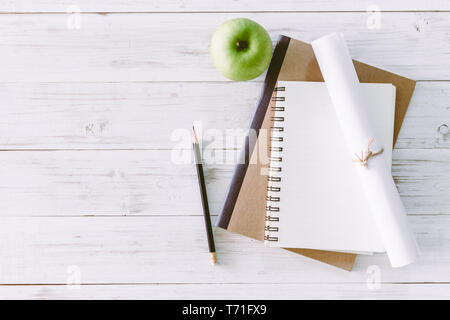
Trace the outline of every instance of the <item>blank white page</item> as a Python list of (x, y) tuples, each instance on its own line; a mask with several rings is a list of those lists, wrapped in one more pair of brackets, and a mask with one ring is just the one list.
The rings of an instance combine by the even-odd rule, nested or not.
[[(265, 241), (272, 246), (291, 248), (305, 248), (342, 251), (369, 252), (385, 252), (355, 169), (356, 164), (352, 161), (356, 157), (349, 153), (325, 84), (321, 82), (280, 81), (277, 86), (285, 87), (285, 91), (278, 92), (277, 96), (284, 96), (286, 101), (278, 101), (277, 106), (284, 107), (284, 111), (276, 111), (275, 117), (284, 117), (283, 122), (274, 122), (274, 126), (283, 126), (283, 132), (272, 132), (273, 136), (283, 137), (283, 142), (272, 142), (273, 147), (282, 146), (282, 152), (271, 151), (272, 159), (282, 158), (281, 162), (272, 162), (271, 167), (281, 167), (281, 172), (269, 172), (271, 176), (281, 177), (281, 182), (269, 182), (269, 186), (280, 187), (280, 192), (270, 191), (268, 195), (281, 198), (276, 202), (268, 202), (268, 206), (279, 208), (279, 212), (268, 212), (273, 216), (277, 216), (279, 221), (266, 222), (272, 227), (278, 227), (278, 231), (268, 231), (272, 237), (276, 237), (279, 241)], [(361, 84), (369, 102), (367, 108), (375, 123), (377, 134), (384, 149), (383, 156), (391, 168), (395, 106), (395, 87), (390, 84)]]

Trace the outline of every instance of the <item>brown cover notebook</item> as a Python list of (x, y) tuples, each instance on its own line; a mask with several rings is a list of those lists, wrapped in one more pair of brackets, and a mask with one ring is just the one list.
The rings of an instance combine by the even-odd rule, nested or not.
[[(258, 142), (252, 142), (247, 136), (242, 153), (244, 161), (237, 165), (230, 186), (223, 209), (218, 219), (217, 226), (261, 241), (264, 241), (265, 213), (267, 189), (267, 176), (261, 172), (268, 166), (252, 160), (258, 159)], [(271, 106), (275, 105), (273, 97), (276, 96), (276, 84), (278, 80), (291, 81), (324, 81), (310, 44), (284, 36), (281, 36), (275, 48), (273, 55), (264, 83), (263, 89), (250, 128), (254, 130), (258, 136), (261, 129), (269, 130), (272, 124), (270, 119), (273, 114)], [(400, 76), (386, 71), (354, 60), (354, 63), (360, 82), (373, 83), (392, 83), (396, 88), (396, 102), (393, 146), (397, 138), (412, 95), (415, 87), (415, 81)], [(288, 250), (331, 265), (350, 271), (353, 266), (356, 254), (297, 248)]]

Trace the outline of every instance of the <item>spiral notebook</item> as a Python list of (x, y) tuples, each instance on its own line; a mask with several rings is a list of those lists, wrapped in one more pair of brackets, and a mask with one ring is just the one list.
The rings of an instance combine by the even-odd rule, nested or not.
[[(278, 81), (276, 92), (276, 105), (272, 107), (275, 114), (270, 118), (273, 124), (270, 131), (271, 146), (270, 151), (270, 165), (268, 171), (268, 188), (266, 210), (265, 243), (271, 246), (290, 248), (305, 248), (364, 253), (381, 252), (385, 251), (372, 217), (371, 210), (357, 175), (356, 168), (351, 154), (347, 152), (347, 145), (326, 87), (323, 82)], [(376, 131), (382, 146), (385, 150), (380, 156), (384, 158), (390, 169), (392, 158), (392, 147), (395, 111), (395, 87), (390, 84), (366, 84), (361, 85), (368, 102), (367, 111), (374, 122)]]
[[(248, 161), (258, 150), (259, 139), (253, 144), (247, 138), (242, 153), (245, 157), (245, 162), (236, 166), (223, 207), (217, 222), (217, 226), (232, 232), (240, 234), (257, 240), (264, 241), (265, 229), (265, 213), (267, 190), (267, 175), (260, 174), (267, 166), (259, 161), (253, 162)], [(259, 130), (268, 130), (273, 125), (269, 118), (274, 115), (271, 107), (276, 105), (272, 99), (277, 81), (309, 81), (324, 82), (321, 73), (310, 44), (285, 36), (281, 36), (276, 45), (270, 65), (265, 78), (260, 97), (256, 104), (256, 109), (249, 128), (259, 134)], [(360, 82), (373, 83), (392, 83), (396, 88), (396, 104), (395, 108), (394, 143), (398, 135), (412, 95), (415, 87), (415, 81), (354, 60), (355, 66)], [(351, 270), (357, 254), (332, 251), (301, 248), (284, 248), (289, 251), (346, 270)], [(270, 147), (270, 140), (267, 146)]]

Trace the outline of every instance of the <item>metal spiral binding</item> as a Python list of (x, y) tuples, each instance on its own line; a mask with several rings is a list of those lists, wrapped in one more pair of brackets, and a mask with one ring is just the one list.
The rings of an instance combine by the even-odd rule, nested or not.
[[(272, 233), (279, 232), (279, 227), (277, 224), (279, 221), (278, 213), (280, 212), (280, 208), (278, 205), (280, 201), (280, 196), (281, 188), (280, 184), (282, 179), (280, 175), (282, 168), (281, 164), (283, 160), (282, 154), (283, 150), (283, 146), (281, 144), (283, 140), (282, 132), (283, 134), (285, 128), (281, 125), (284, 120), (283, 112), (285, 111), (285, 107), (278, 104), (285, 101), (285, 97), (277, 96), (272, 98), (272, 101), (276, 101), (276, 105), (271, 108), (274, 113), (270, 120), (274, 123), (273, 124), (270, 129), (270, 139), (271, 143), (269, 161), (270, 161), (267, 191), (266, 202), (265, 234), (264, 239), (266, 241), (274, 242), (278, 241), (278, 237)], [(286, 90), (285, 87), (277, 87), (273, 90), (278, 93)]]

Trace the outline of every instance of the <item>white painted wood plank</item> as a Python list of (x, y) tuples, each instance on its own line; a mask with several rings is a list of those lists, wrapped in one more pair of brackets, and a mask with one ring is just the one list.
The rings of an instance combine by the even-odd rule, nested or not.
[(259, 11), (365, 11), (375, 4), (382, 10), (450, 10), (450, 6), (448, 2), (444, 0), (430, 0), (426, 1), (416, 0), (398, 0), (394, 1), (384, 0), (379, 0), (375, 2), (371, 0), (344, 0), (336, 1), (328, 0), (310, 1), (274, 0), (216, 1), (212, 1), (192, 0), (188, 1), (180, 0), (117, 0), (103, 1), (79, 0), (75, 2), (71, 0), (60, 0), (56, 2), (49, 0), (35, 0), (31, 2), (24, 0), (17, 0), (13, 1), (4, 1), (0, 3), (0, 12), (66, 12), (70, 6), (77, 5), (82, 12), (193, 12), (204, 11), (208, 12), (223, 11), (237, 11), (242, 12)]
[(399, 150), (395, 149), (393, 156), (392, 174), (396, 183), (402, 199), (409, 214), (446, 214), (450, 213), (450, 181), (449, 177), (450, 171), (450, 154), (443, 149), (415, 150)]
[(450, 133), (444, 134), (440, 132), (439, 127), (444, 126), (450, 129), (450, 108), (448, 104), (450, 100), (450, 83), (446, 82), (418, 82), (411, 101), (401, 130), (396, 144), (396, 148), (432, 148), (437, 149), (450, 147)]
[[(214, 31), (223, 21), (244, 15), (235, 13), (194, 13), (190, 14), (83, 14), (80, 18), (80, 29), (72, 28), (77, 25), (69, 14), (4, 14), (0, 20), (2, 47), (0, 54), (0, 81), (21, 82), (96, 81), (217, 81), (225, 80), (214, 67), (209, 55), (209, 41)], [(352, 56), (360, 60), (418, 80), (448, 80), (450, 72), (450, 42), (447, 37), (450, 26), (450, 12), (403, 12), (386, 12), (381, 15), (380, 29), (367, 28), (368, 15), (364, 12), (321, 13), (321, 12), (305, 13), (249, 13), (245, 16), (261, 23), (269, 32), (274, 42), (280, 33), (308, 41), (335, 30), (345, 32)]]
[[(189, 164), (177, 165), (171, 162), (170, 151), (157, 152), (153, 151), (56, 151), (52, 152), (0, 152), (0, 173), (3, 183), (0, 187), (0, 201), (1, 215), (73, 215), (112, 214), (116, 215), (145, 214), (155, 215), (166, 214), (169, 208), (173, 214), (190, 214), (201, 212), (201, 205), (196, 178), (195, 166)], [(231, 174), (231, 165), (228, 170), (221, 168), (214, 168), (208, 175), (212, 181), (210, 189), (226, 189), (224, 182)], [(222, 201), (224, 191), (211, 193), (210, 198), (216, 209), (218, 201)], [(224, 173), (227, 178), (223, 179)]]
[[(0, 83), (0, 149), (140, 149), (171, 148), (177, 145), (176, 140), (171, 141), (172, 134), (176, 134), (177, 129), (190, 129), (194, 121), (201, 120), (205, 129), (221, 130), (224, 135), (226, 129), (247, 129), (249, 125), (262, 84), (257, 82), (189, 83), (151, 83)], [(190, 142), (187, 147), (191, 149)]]
[(449, 299), (450, 284), (381, 284), (380, 288), (369, 289), (365, 283), (357, 284), (347, 283), (341, 284), (337, 283), (329, 284), (325, 283), (309, 284), (262, 284), (150, 284), (128, 285), (89, 285), (85, 286), (47, 285), (34, 285), (0, 286), (0, 299), (7, 299), (119, 299), (132, 300), (151, 299), (288, 299), (354, 299), (358, 300), (373, 299), (403, 299), (408, 300), (425, 299)]
[(402, 268), (391, 268), (387, 258), (384, 254), (369, 256), (358, 256), (353, 272), (347, 272), (277, 248), (264, 247), (263, 243), (230, 233), (220, 229), (216, 229), (216, 241), (219, 263), (211, 266), (202, 216), (182, 217), (63, 217), (0, 218), (0, 258), (1, 263), (0, 284), (62, 284), (78, 282), (85, 284), (121, 283), (125, 284), (142, 283), (152, 284), (167, 283), (177, 284), (226, 283), (337, 283), (352, 282), (364, 288), (367, 281), (373, 277), (373, 270), (378, 270), (381, 283), (418, 282), (450, 282), (450, 216), (415, 216), (410, 218), (422, 253), (420, 260), (412, 265)]
[[(201, 121), (206, 140), (210, 135), (217, 136), (215, 144), (216, 148), (240, 148), (239, 140), (233, 140), (233, 144), (227, 146), (225, 136), (234, 133), (226, 129), (244, 133), (250, 123), (262, 84), (258, 82), (230, 82), (212, 83), (204, 82), (196, 83), (188, 82), (172, 83), (151, 82), (147, 83), (0, 83), (0, 149), (166, 149), (179, 146), (177, 133), (181, 129), (188, 130), (194, 121)], [(442, 124), (450, 125), (450, 109), (447, 104), (450, 99), (450, 82), (418, 82), (416, 89), (397, 143), (396, 148), (450, 148), (450, 135), (439, 134), (438, 129)], [(185, 148), (191, 148), (189, 140)]]
[[(192, 150), (184, 150), (188, 163), (172, 162), (172, 150), (135, 150), (129, 151), (31, 151), (0, 152), (0, 216), (97, 215), (187, 215), (198, 214), (201, 210), (195, 167), (189, 163)], [(450, 149), (400, 149), (394, 151), (393, 175), (405, 205), (409, 214), (450, 214), (450, 181), (449, 177)], [(234, 164), (220, 163), (207, 164), (205, 170), (210, 205), (213, 215), (220, 212), (234, 169)], [(238, 151), (226, 151), (226, 157), (230, 159), (238, 155)]]

